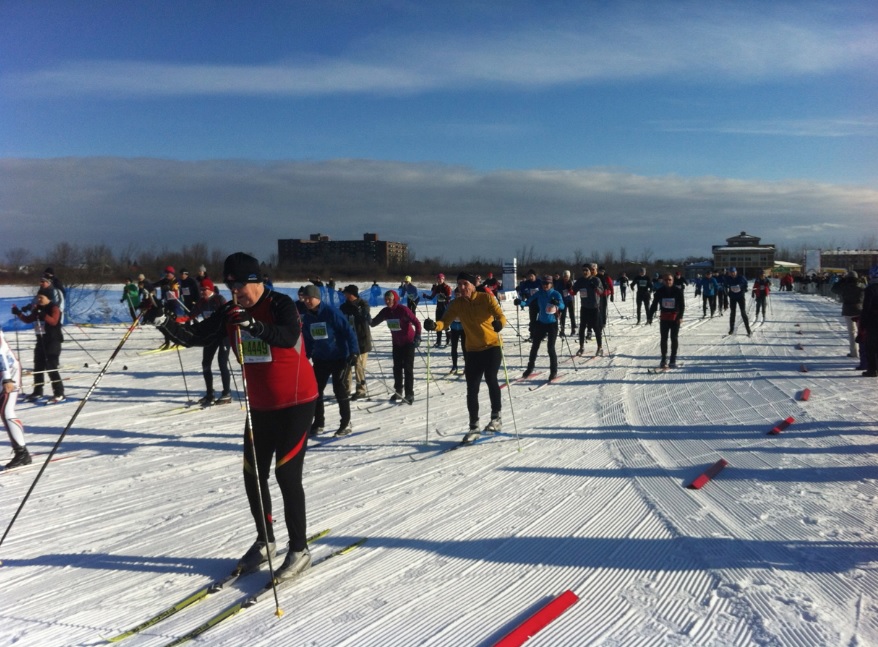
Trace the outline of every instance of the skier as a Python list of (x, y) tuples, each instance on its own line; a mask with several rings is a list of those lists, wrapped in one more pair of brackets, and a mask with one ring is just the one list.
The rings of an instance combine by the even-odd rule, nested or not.
[[(202, 358), (202, 371), (205, 382), (206, 390), (205, 395), (197, 403), (205, 407), (214, 404), (222, 404), (231, 403), (229, 359), (230, 344), (227, 336), (220, 336), (212, 343), (203, 347)], [(190, 321), (194, 321), (199, 316), (206, 320), (222, 309), (227, 300), (217, 292), (214, 284), (210, 278), (204, 278), (200, 285), (200, 299), (193, 305)], [(217, 357), (222, 386), (222, 391), (219, 398), (214, 398), (212, 363), (215, 356)]]
[[(528, 299), (537, 301), (539, 310), (537, 320), (533, 326), (533, 339), (528, 363), (523, 375), (526, 379), (533, 372), (539, 348), (543, 339), (547, 339), (547, 349), (550, 361), (550, 370), (549, 381), (553, 380), (557, 375), (557, 358), (555, 348), (555, 344), (558, 333), (558, 322), (557, 313), (564, 310), (563, 296), (553, 288), (553, 280), (551, 276), (547, 275), (543, 277), (541, 290)], [(530, 304), (527, 300), (519, 302), (522, 308), (526, 307)]]
[(395, 292), (389, 290), (384, 295), (386, 306), (372, 319), (371, 326), (374, 327), (386, 321), (388, 328), (391, 332), (394, 382), (394, 393), (391, 398), (390, 402), (399, 402), (403, 401), (410, 405), (414, 403), (414, 365), (415, 349), (420, 345), (421, 337), (421, 324), (412, 310), (401, 305)]
[(838, 295), (842, 302), (842, 316), (845, 320), (848, 333), (849, 345), (849, 357), (857, 359), (860, 355), (856, 340), (858, 336), (859, 320), (862, 313), (862, 307), (866, 286), (855, 271), (849, 271), (845, 278), (832, 287), (832, 292)]
[(759, 269), (757, 273), (757, 277), (754, 281), (751, 294), (755, 301), (756, 306), (754, 320), (758, 321), (761, 310), (763, 323), (765, 321), (766, 313), (766, 304), (769, 296), (771, 285), (769, 279), (765, 277), (764, 270)]
[(16, 416), (15, 407), (18, 393), (21, 388), (21, 367), (18, 360), (7, 343), (1, 329), (0, 331), (0, 377), (2, 377), (2, 391), (0, 391), (0, 415), (10, 440), (14, 453), (13, 458), (5, 465), (4, 470), (25, 465), (31, 464), (32, 459), (26, 447), (23, 424)]
[(413, 313), (415, 311), (419, 302), (419, 296), (418, 289), (411, 283), (413, 277), (406, 275), (403, 282), (398, 289), (399, 296), (401, 301), (410, 308)]
[(54, 290), (49, 287), (42, 287), (37, 292), (36, 307), (26, 314), (16, 306), (12, 306), (12, 313), (25, 323), (33, 323), (37, 339), (34, 351), (34, 390), (24, 399), (29, 402), (35, 402), (42, 398), (46, 373), (48, 375), (53, 393), (53, 397), (47, 403), (54, 404), (65, 401), (64, 386), (58, 368), (63, 339), (60, 308), (52, 301)]
[[(250, 412), (244, 436), (244, 483), (251, 513), (256, 523), (257, 539), (236, 565), (236, 570), (242, 573), (252, 571), (276, 553), (276, 546), (268, 481), (271, 459), (275, 457), (275, 477), (283, 499), (284, 515), (289, 537), (289, 551), (275, 575), (278, 580), (290, 580), (311, 566), (311, 559), (306, 540), (306, 509), (302, 477), (308, 430), (313, 419), (318, 393), (313, 369), (305, 358), (299, 318), (292, 301), (287, 295), (265, 289), (257, 259), (238, 251), (225, 259), (223, 276), (233, 299), (212, 316), (189, 326), (182, 325), (156, 307), (147, 310), (144, 320), (169, 333), (174, 341), (185, 346), (203, 346), (215, 343), (219, 337), (227, 336), (238, 348), (238, 358), (242, 360)], [(266, 518), (261, 518), (259, 493)], [(251, 459), (256, 452), (256, 473)], [(254, 446), (250, 445), (251, 428)]]
[(179, 284), (179, 295), (186, 313), (191, 316), (192, 311), (196, 303), (200, 297), (199, 290), (199, 283), (194, 278), (190, 277), (188, 270), (182, 268), (180, 274), (181, 276)]
[(714, 278), (711, 270), (707, 270), (704, 276), (699, 281), (699, 286), (702, 298), (703, 318), (707, 316), (708, 305), (710, 308), (710, 317), (713, 318), (715, 314), (717, 305), (717, 294), (719, 287), (717, 280)]
[(345, 299), (339, 308), (346, 317), (356, 333), (359, 351), (356, 363), (352, 371), (348, 371), (348, 392), (351, 393), (351, 377), (355, 375), (355, 392), (349, 399), (354, 400), (367, 398), (366, 385), (366, 365), (368, 354), (372, 349), (371, 325), (371, 311), (368, 303), (359, 296), (359, 291), (356, 285), (351, 284), (342, 289)]
[(718, 303), (719, 313), (721, 315), (727, 310), (729, 309), (729, 284), (730, 278), (728, 270), (723, 269), (722, 273), (716, 275), (718, 286), (717, 299)]
[(602, 333), (603, 327), (601, 323), (600, 300), (603, 291), (600, 279), (589, 264), (584, 264), (582, 268), (582, 276), (573, 283), (573, 292), (580, 295), (580, 319), (578, 356), (583, 355), (586, 329), (594, 330), (597, 345), (595, 356), (602, 355)]
[[(159, 290), (159, 297), (162, 308), (179, 323), (186, 322), (186, 317), (181, 303), (179, 300), (179, 283), (176, 277), (175, 269), (171, 266), (165, 267), (165, 275), (161, 280), (154, 284), (154, 289)], [(168, 335), (163, 332), (165, 335), (165, 341), (160, 348), (162, 350), (169, 350), (172, 346), (172, 341)]]
[(123, 290), (123, 294), (120, 303), (125, 303), (127, 304), (132, 321), (136, 320), (137, 316), (137, 310), (140, 305), (140, 289), (136, 283), (131, 278), (127, 278)]
[[(422, 297), (429, 300), (436, 299), (436, 311), (435, 315), (437, 320), (441, 318), (447, 308), (448, 303), (451, 299), (452, 291), (451, 286), (445, 282), (445, 275), (441, 273), (437, 275), (437, 283), (433, 285), (429, 294), (424, 293)], [(435, 347), (441, 347), (442, 332), (437, 332)], [(446, 331), (446, 346), (450, 338), (448, 331)]]
[(350, 400), (348, 389), (348, 374), (356, 364), (359, 351), (356, 333), (346, 317), (337, 309), (322, 302), (320, 290), (316, 285), (305, 286), (303, 298), (306, 308), (302, 318), (302, 325), (306, 354), (312, 361), (320, 397), (316, 402), (315, 417), (310, 432), (310, 436), (315, 436), (323, 430), (325, 419), (323, 393), (331, 376), (333, 389), (339, 409), (340, 425), (335, 435), (340, 437), (352, 433)]
[(646, 269), (641, 267), (638, 272), (638, 276), (632, 279), (632, 288), (636, 288), (636, 296), (637, 324), (641, 324), (641, 307), (648, 314), (651, 296), (653, 290), (652, 283), (646, 274)]
[[(498, 291), (501, 289), (502, 285), (500, 281), (493, 276), (495, 275), (491, 272), (487, 272), (487, 277), (483, 283), (479, 286), (496, 297)], [(437, 313), (437, 320), (439, 316)]]
[[(458, 364), (458, 348), (460, 347), (464, 365), (466, 361), (465, 342), (465, 335), (462, 324), (459, 319), (455, 319), (451, 324), (448, 330), (450, 336), (452, 367), (450, 372), (456, 375), (459, 373)], [(460, 297), (460, 290), (456, 286), (452, 294), (455, 299)]]
[(748, 336), (752, 335), (747, 314), (745, 298), (747, 291), (748, 283), (745, 277), (738, 275), (737, 271), (735, 267), (730, 267), (728, 271), (728, 276), (726, 281), (726, 285), (728, 292), (730, 316), (730, 335), (734, 333), (736, 313), (736, 306), (740, 311), (742, 320), (744, 324)]
[(869, 283), (864, 292), (862, 313), (860, 320), (861, 335), (865, 336), (865, 345), (866, 355), (864, 363), (866, 369), (861, 375), (865, 377), (878, 377), (878, 265), (873, 265), (869, 271)]
[(455, 319), (459, 319), (465, 332), (465, 343), (466, 361), (465, 372), (467, 383), (467, 407), (469, 415), (469, 431), (461, 441), (465, 444), (475, 442), (480, 436), (478, 423), (479, 415), (479, 390), (482, 379), (487, 384), (491, 406), (491, 419), (484, 432), (492, 433), (501, 431), (502, 425), (501, 418), (502, 400), (497, 375), (503, 358), (502, 343), (499, 333), (506, 324), (506, 318), (496, 298), (489, 294), (476, 291), (476, 277), (471, 274), (462, 271), (456, 279), (461, 296), (451, 302), (442, 319), (435, 322), (429, 319), (424, 321), (424, 328), (429, 331), (447, 329)]
[[(650, 323), (659, 308), (661, 361), (660, 368), (676, 368), (676, 359), (678, 347), (678, 335), (685, 308), (683, 287), (675, 285), (674, 277), (669, 273), (663, 277), (664, 286), (655, 291), (649, 314)], [(669, 335), (671, 341), (670, 358), (668, 362), (668, 339)]]
[[(540, 283), (536, 278), (536, 274), (535, 270), (531, 269), (527, 273), (525, 279), (520, 282), (516, 290), (520, 300), (524, 301), (540, 290)], [(532, 326), (536, 319), (538, 306), (536, 302), (532, 302), (528, 309), (529, 315), (529, 325), (528, 329), (529, 333), (528, 338), (523, 341), (531, 341), (533, 334)]]
[(612, 277), (608, 274), (603, 266), (598, 268), (597, 275), (602, 285), (603, 294), (600, 297), (601, 319), (602, 328), (606, 328), (608, 313), (608, 302), (614, 302), (614, 287)]
[(626, 297), (629, 280), (627, 276), (626, 272), (623, 271), (617, 279), (617, 284), (619, 287), (621, 301), (624, 302), (626, 301)]
[(561, 338), (566, 337), (566, 320), (569, 316), (571, 327), (570, 335), (574, 335), (576, 331), (576, 324), (574, 306), (575, 294), (572, 290), (571, 272), (568, 270), (564, 270), (560, 279), (555, 282), (555, 289), (562, 295), (564, 307), (561, 311), (559, 323), (559, 334)]

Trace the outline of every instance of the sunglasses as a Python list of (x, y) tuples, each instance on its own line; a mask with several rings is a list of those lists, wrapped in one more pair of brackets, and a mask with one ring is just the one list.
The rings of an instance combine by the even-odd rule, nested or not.
[(238, 281), (232, 282), (228, 282), (228, 281), (224, 283), (228, 289), (233, 292), (242, 288), (246, 283)]

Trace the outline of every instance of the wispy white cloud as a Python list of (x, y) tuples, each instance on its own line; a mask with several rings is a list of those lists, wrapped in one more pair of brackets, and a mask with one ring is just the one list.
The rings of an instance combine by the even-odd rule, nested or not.
[(529, 88), (636, 79), (672, 78), (747, 82), (812, 75), (855, 69), (868, 70), (878, 65), (877, 24), (851, 21), (843, 25), (828, 20), (819, 12), (790, 5), (782, 11), (748, 5), (672, 3), (623, 5), (623, 9), (596, 8), (589, 2), (579, 14), (549, 17), (524, 27), (502, 22), (469, 30), (386, 35), (352, 43), (341, 55), (317, 59), (276, 61), (253, 65), (183, 64), (136, 60), (72, 61), (28, 72), (4, 74), (0, 79), (2, 89), (15, 95), (85, 95), (139, 97), (224, 95), (247, 96), (315, 96), (356, 93), (391, 94), (491, 86)]
[(166, 231), (181, 245), (202, 242), (227, 252), (240, 247), (265, 257), (276, 250), (276, 239), (305, 237), (318, 231), (338, 239), (360, 238), (364, 232), (378, 232), (382, 239), (409, 242), (417, 254), (456, 259), (509, 257), (525, 245), (551, 257), (573, 256), (576, 250), (616, 250), (624, 246), (632, 256), (649, 247), (659, 256), (709, 255), (711, 247), (743, 229), (777, 245), (807, 242), (819, 245), (829, 231), (836, 242), (853, 245), (874, 228), (874, 215), (878, 209), (878, 189), (802, 181), (765, 182), (716, 178), (649, 177), (603, 169), (478, 172), (462, 167), (353, 160), (322, 162), (172, 161), (153, 159), (73, 158), (45, 160), (0, 159), (0, 252), (20, 246), (39, 252), (63, 241), (84, 245), (102, 242), (118, 247), (133, 245), (148, 249), (166, 247)]
[(819, 137), (878, 137), (878, 120), (867, 117), (842, 119), (837, 118), (817, 119), (789, 119), (722, 121), (715, 123), (700, 123), (688, 121), (670, 121), (654, 122), (658, 129), (668, 132), (707, 132), (762, 136)]

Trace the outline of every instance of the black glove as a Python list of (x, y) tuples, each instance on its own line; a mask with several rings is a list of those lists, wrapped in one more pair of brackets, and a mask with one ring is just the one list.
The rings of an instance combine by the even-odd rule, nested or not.
[(239, 306), (235, 306), (229, 311), (228, 318), (228, 322), (250, 332), (251, 334), (256, 335), (260, 334), (263, 330), (263, 326), (261, 322), (256, 321), (248, 311)]
[(32, 303), (28, 303), (30, 304), (26, 304), (22, 309), (22, 312), (26, 313), (31, 311), (33, 309), (34, 305)]
[(16, 306), (18, 305), (13, 305), (11, 311), (12, 314), (17, 316), (18, 315), (22, 314), (22, 311)]
[(436, 322), (431, 319), (427, 318), (423, 323), (423, 328), (428, 331), (434, 331), (436, 328)]
[(494, 319), (492, 323), (492, 327), (494, 331), (498, 333), (503, 329), (503, 325), (502, 321), (498, 319)]
[(556, 306), (560, 305), (560, 301), (556, 298), (553, 297), (550, 301), (551, 304)]
[(521, 299), (517, 297), (513, 300), (513, 304), (518, 307), (521, 303)]
[(614, 302), (614, 295), (610, 295), (610, 301), (613, 302)]
[(358, 360), (358, 354), (354, 353), (350, 354), (347, 359), (347, 364), (351, 367), (355, 366)]
[(419, 347), (421, 343), (421, 338), (419, 335), (414, 337), (413, 342), (415, 348)]

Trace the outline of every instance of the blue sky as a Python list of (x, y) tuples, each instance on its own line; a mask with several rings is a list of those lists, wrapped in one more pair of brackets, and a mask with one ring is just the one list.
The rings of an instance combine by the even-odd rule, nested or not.
[(34, 249), (34, 226), (47, 248), (62, 240), (116, 244), (155, 240), (141, 222), (172, 226), (183, 243), (202, 242), (226, 248), (230, 235), (262, 257), (274, 251), (276, 238), (306, 237), (317, 230), (342, 240), (377, 230), (382, 238), (409, 242), (419, 256), (503, 258), (530, 244), (552, 257), (584, 251), (652, 249), (659, 256), (707, 255), (711, 245), (744, 229), (780, 246), (874, 244), (878, 214), (878, 92), (878, 9), (870, 3), (674, 2), (161, 2), (3, 2), (0, 9), (0, 253), (16, 246)]

